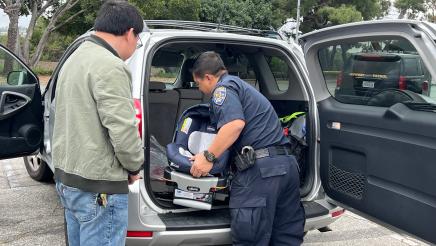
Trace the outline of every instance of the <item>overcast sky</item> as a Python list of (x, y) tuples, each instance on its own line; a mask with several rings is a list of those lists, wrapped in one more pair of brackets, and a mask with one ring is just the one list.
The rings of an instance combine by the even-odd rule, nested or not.
[[(0, 9), (0, 27), (7, 27), (9, 23), (9, 19), (7, 15)], [(30, 16), (26, 16), (28, 17), (20, 17), (19, 22), (19, 26), (26, 27), (27, 27), (28, 24), (30, 20)]]

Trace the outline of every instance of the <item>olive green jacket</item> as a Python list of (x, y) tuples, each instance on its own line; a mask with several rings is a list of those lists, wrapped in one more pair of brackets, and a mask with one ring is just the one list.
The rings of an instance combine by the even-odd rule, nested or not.
[(144, 153), (139, 135), (132, 96), (131, 75), (123, 61), (119, 58), (117, 52), (102, 39), (92, 35), (91, 41), (85, 41), (67, 60), (60, 71), (55, 94), (55, 110), (54, 127), (52, 141), (52, 159), (55, 169), (55, 179), (66, 185), (78, 188), (85, 191), (111, 194), (128, 193), (128, 173), (136, 174), (144, 162)]

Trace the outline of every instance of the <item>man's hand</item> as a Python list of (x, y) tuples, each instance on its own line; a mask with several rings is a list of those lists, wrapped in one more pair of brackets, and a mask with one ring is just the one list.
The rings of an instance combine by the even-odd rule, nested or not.
[(199, 177), (208, 175), (209, 171), (212, 169), (213, 165), (213, 163), (207, 161), (202, 151), (196, 155), (190, 158), (193, 163), (191, 168), (190, 173), (195, 177)]
[(128, 181), (129, 185), (133, 184), (134, 182), (140, 179), (142, 179), (142, 177), (138, 174), (136, 175), (128, 175)]

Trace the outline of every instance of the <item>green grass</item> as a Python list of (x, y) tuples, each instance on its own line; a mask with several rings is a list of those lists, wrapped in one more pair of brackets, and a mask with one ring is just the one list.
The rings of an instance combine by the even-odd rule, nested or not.
[(49, 76), (53, 73), (53, 69), (41, 66), (37, 66), (32, 69), (34, 73), (36, 73), (38, 75), (45, 76)]

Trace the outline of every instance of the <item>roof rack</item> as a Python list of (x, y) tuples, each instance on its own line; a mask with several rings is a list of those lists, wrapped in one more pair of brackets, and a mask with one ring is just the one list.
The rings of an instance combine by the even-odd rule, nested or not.
[(281, 35), (277, 32), (273, 30), (262, 30), (258, 29), (246, 28), (236, 26), (220, 24), (216, 23), (204, 22), (193, 21), (173, 20), (144, 20), (144, 23), (149, 27), (153, 26), (154, 27), (171, 27), (181, 29), (192, 30), (221, 32), (232, 33), (259, 36), (265, 37), (266, 36), (270, 37), (276, 35), (282, 39)]

